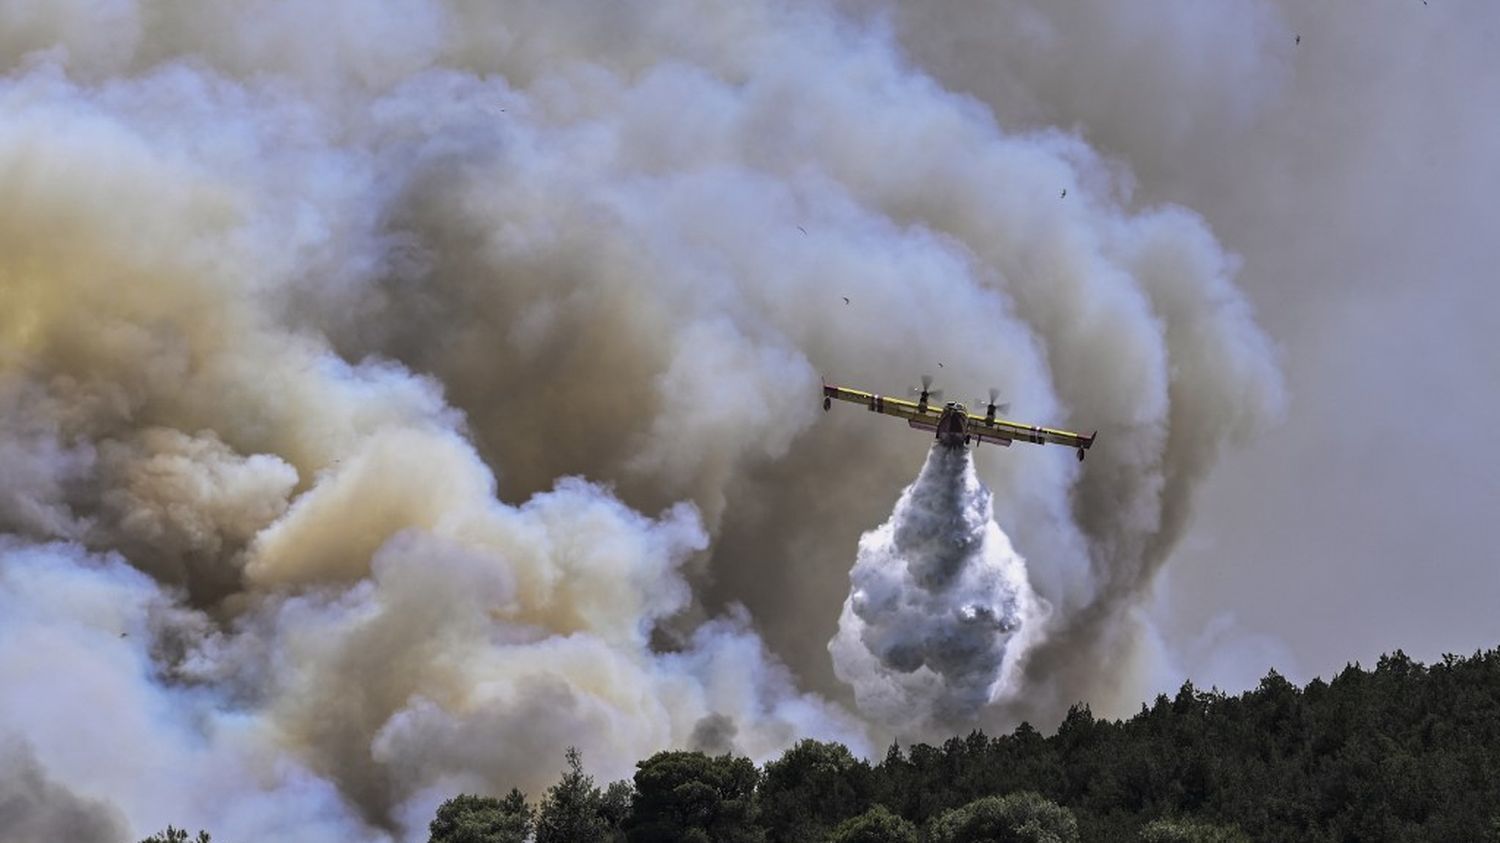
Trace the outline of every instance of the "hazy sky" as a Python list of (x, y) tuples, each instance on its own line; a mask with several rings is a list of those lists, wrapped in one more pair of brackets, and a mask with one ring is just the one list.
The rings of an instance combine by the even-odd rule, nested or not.
[(1500, 422), (1500, 314), (1493, 277), (1500, 249), (1495, 231), (1500, 107), (1500, 11), (1484, 2), (1240, 3), (1205, 7), (1190, 2), (1121, 7), (1114, 4), (940, 3), (941, 13), (900, 15), (915, 53), (945, 81), (980, 96), (1006, 120), (1074, 127), (1096, 147), (1125, 161), (1136, 176), (1139, 202), (1177, 201), (1202, 213), (1225, 247), (1244, 259), (1237, 279), (1278, 348), (1290, 398), (1284, 423), (1249, 447), (1228, 454), (1204, 492), (1198, 520), (1169, 568), (1156, 609), (1201, 677), (1240, 687), (1251, 677), (1222, 661), (1206, 664), (1204, 647), (1225, 646), (1234, 659), (1258, 657), (1303, 680), (1398, 647), (1423, 660), (1500, 643), (1500, 568), (1491, 536), (1492, 513), (1500, 499), (1500, 458), (1486, 440)]

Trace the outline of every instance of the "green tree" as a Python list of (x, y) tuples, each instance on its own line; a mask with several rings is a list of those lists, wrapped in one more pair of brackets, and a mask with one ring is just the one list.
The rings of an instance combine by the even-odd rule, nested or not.
[(600, 799), (599, 814), (611, 831), (613, 839), (623, 839), (623, 829), (631, 814), (635, 792), (633, 784), (629, 781), (621, 780), (612, 783), (604, 789)]
[(932, 843), (1076, 843), (1079, 839), (1077, 821), (1071, 812), (1033, 792), (1020, 792), (1001, 797), (985, 797), (944, 813), (933, 822), (928, 836)]
[(815, 843), (824, 839), (832, 827), (866, 810), (870, 803), (870, 767), (841, 744), (808, 739), (799, 742), (776, 760), (766, 764), (759, 792), (762, 814), (772, 839), (782, 843)]
[(661, 752), (638, 764), (634, 779), (635, 795), (631, 816), (626, 825), (627, 840), (648, 843), (735, 843), (751, 843), (765, 839), (756, 821), (755, 789), (760, 775), (751, 761), (727, 755), (710, 757), (698, 752)]
[(194, 843), (211, 843), (211, 835), (206, 831), (200, 830), (196, 838), (190, 838), (187, 829), (179, 829), (169, 824), (165, 830), (144, 839), (141, 843), (186, 843), (190, 840)]
[(438, 808), (436, 816), (429, 826), (429, 843), (524, 843), (532, 831), (533, 813), (524, 796), (518, 789), (512, 789), (503, 800), (465, 794), (447, 800)]
[(1161, 818), (1153, 821), (1142, 828), (1138, 838), (1141, 843), (1249, 843), (1250, 838), (1236, 826), (1221, 826), (1188, 819)]
[(915, 826), (903, 818), (892, 813), (882, 805), (876, 805), (864, 813), (843, 822), (827, 838), (828, 843), (918, 843), (919, 838)]
[(602, 815), (603, 795), (593, 782), (593, 778), (583, 772), (581, 755), (575, 747), (569, 747), (565, 754), (568, 768), (558, 783), (549, 788), (538, 809), (536, 823), (536, 843), (600, 843), (614, 839), (614, 833), (607, 819)]

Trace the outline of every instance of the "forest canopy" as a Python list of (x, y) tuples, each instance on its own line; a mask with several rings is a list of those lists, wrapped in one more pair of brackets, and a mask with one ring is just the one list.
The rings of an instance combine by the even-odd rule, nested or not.
[(939, 744), (892, 745), (877, 763), (859, 759), (841, 744), (804, 740), (758, 769), (748, 758), (680, 751), (661, 752), (638, 762), (634, 779), (600, 787), (587, 775), (577, 751), (569, 751), (561, 779), (532, 806), (518, 790), (502, 797), (457, 795), (443, 804), (431, 826), (431, 843), (521, 843), (532, 833), (537, 843), (741, 841), (748, 843), (977, 843), (981, 841), (1116, 841), (1224, 843), (1253, 840), (1500, 840), (1500, 649), (1423, 665), (1399, 651), (1380, 658), (1373, 670), (1351, 664), (1329, 681), (1315, 679), (1300, 689), (1272, 670), (1251, 690), (1236, 696), (1184, 684), (1174, 696), (1161, 695), (1125, 721), (1095, 718), (1087, 706), (1076, 705), (1048, 737), (1026, 722), (1009, 734), (990, 737), (977, 731)]

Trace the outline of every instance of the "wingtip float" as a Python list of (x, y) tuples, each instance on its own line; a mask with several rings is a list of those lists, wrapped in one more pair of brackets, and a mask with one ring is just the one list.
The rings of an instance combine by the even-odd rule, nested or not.
[(1055, 444), (1073, 447), (1080, 462), (1094, 442), (1097, 432), (1085, 435), (1053, 428), (1018, 423), (997, 417), (997, 410), (1007, 405), (996, 405), (997, 392), (992, 390), (984, 415), (970, 413), (963, 403), (951, 401), (939, 407), (931, 402), (940, 400), (942, 391), (931, 389), (931, 376), (924, 376), (922, 387), (911, 390), (920, 396), (914, 401), (823, 383), (823, 410), (829, 410), (834, 399), (862, 405), (870, 411), (905, 419), (911, 428), (933, 432), (936, 439), (945, 447), (958, 448), (988, 442), (1005, 447), (1016, 441), (1038, 444)]

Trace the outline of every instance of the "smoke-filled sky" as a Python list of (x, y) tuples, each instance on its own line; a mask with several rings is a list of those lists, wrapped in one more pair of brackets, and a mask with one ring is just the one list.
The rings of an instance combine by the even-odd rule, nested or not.
[[(173, 822), (232, 839), (422, 840), (434, 805), (448, 794), (545, 788), (572, 743), (600, 779), (622, 778), (651, 751), (680, 746), (766, 758), (806, 735), (876, 752), (888, 742), (1032, 720), (1046, 729), (1076, 700), (1117, 715), (1185, 678), (1238, 690), (1273, 666), (1299, 680), (1399, 646), (1422, 659), (1495, 644), (1500, 582), (1487, 534), (1500, 466), (1486, 439), (1500, 421), (1500, 325), (1485, 273), (1498, 262), (1488, 206), (1500, 184), (1496, 69), (1500, 13), (1483, 2), (1280, 3), (806, 2), (3, 2), (0, 17), (0, 822), (31, 839), (132, 840)], [(818, 378), (894, 394), (930, 371), (959, 399), (999, 386), (1019, 419), (1100, 433), (1086, 464), (1061, 447), (982, 448), (969, 481), (955, 522), (980, 551), (956, 570), (995, 574), (968, 594), (914, 592), (898, 570), (930, 438), (849, 406), (820, 411)], [(893, 647), (867, 597), (893, 593), (976, 660), (942, 665), (932, 640)], [(880, 694), (942, 674), (959, 690), (909, 723), (886, 716)], [(984, 619), (998, 638), (944, 622), (944, 611)]]
[(1289, 397), (1284, 424), (1222, 460), (1198, 505), (1200, 516), (1168, 571), (1156, 609), (1183, 670), (1201, 683), (1242, 687), (1269, 663), (1301, 681), (1399, 647), (1425, 660), (1500, 642), (1500, 579), (1489, 522), (1500, 493), (1500, 460), (1486, 438), (1500, 423), (1500, 342), (1492, 268), (1500, 262), (1493, 207), (1500, 185), (1499, 71), (1492, 57), (1500, 43), (1500, 13), (1491, 3), (1435, 2), (1156, 4), (1149, 10), (1112, 4), (947, 3), (938, 14), (896, 12), (905, 45), (947, 86), (982, 98), (1007, 126), (1066, 126), (1131, 169), (1140, 202), (1179, 202), (1202, 214), (1224, 246), (1243, 260), (1236, 278), (1277, 347)]

